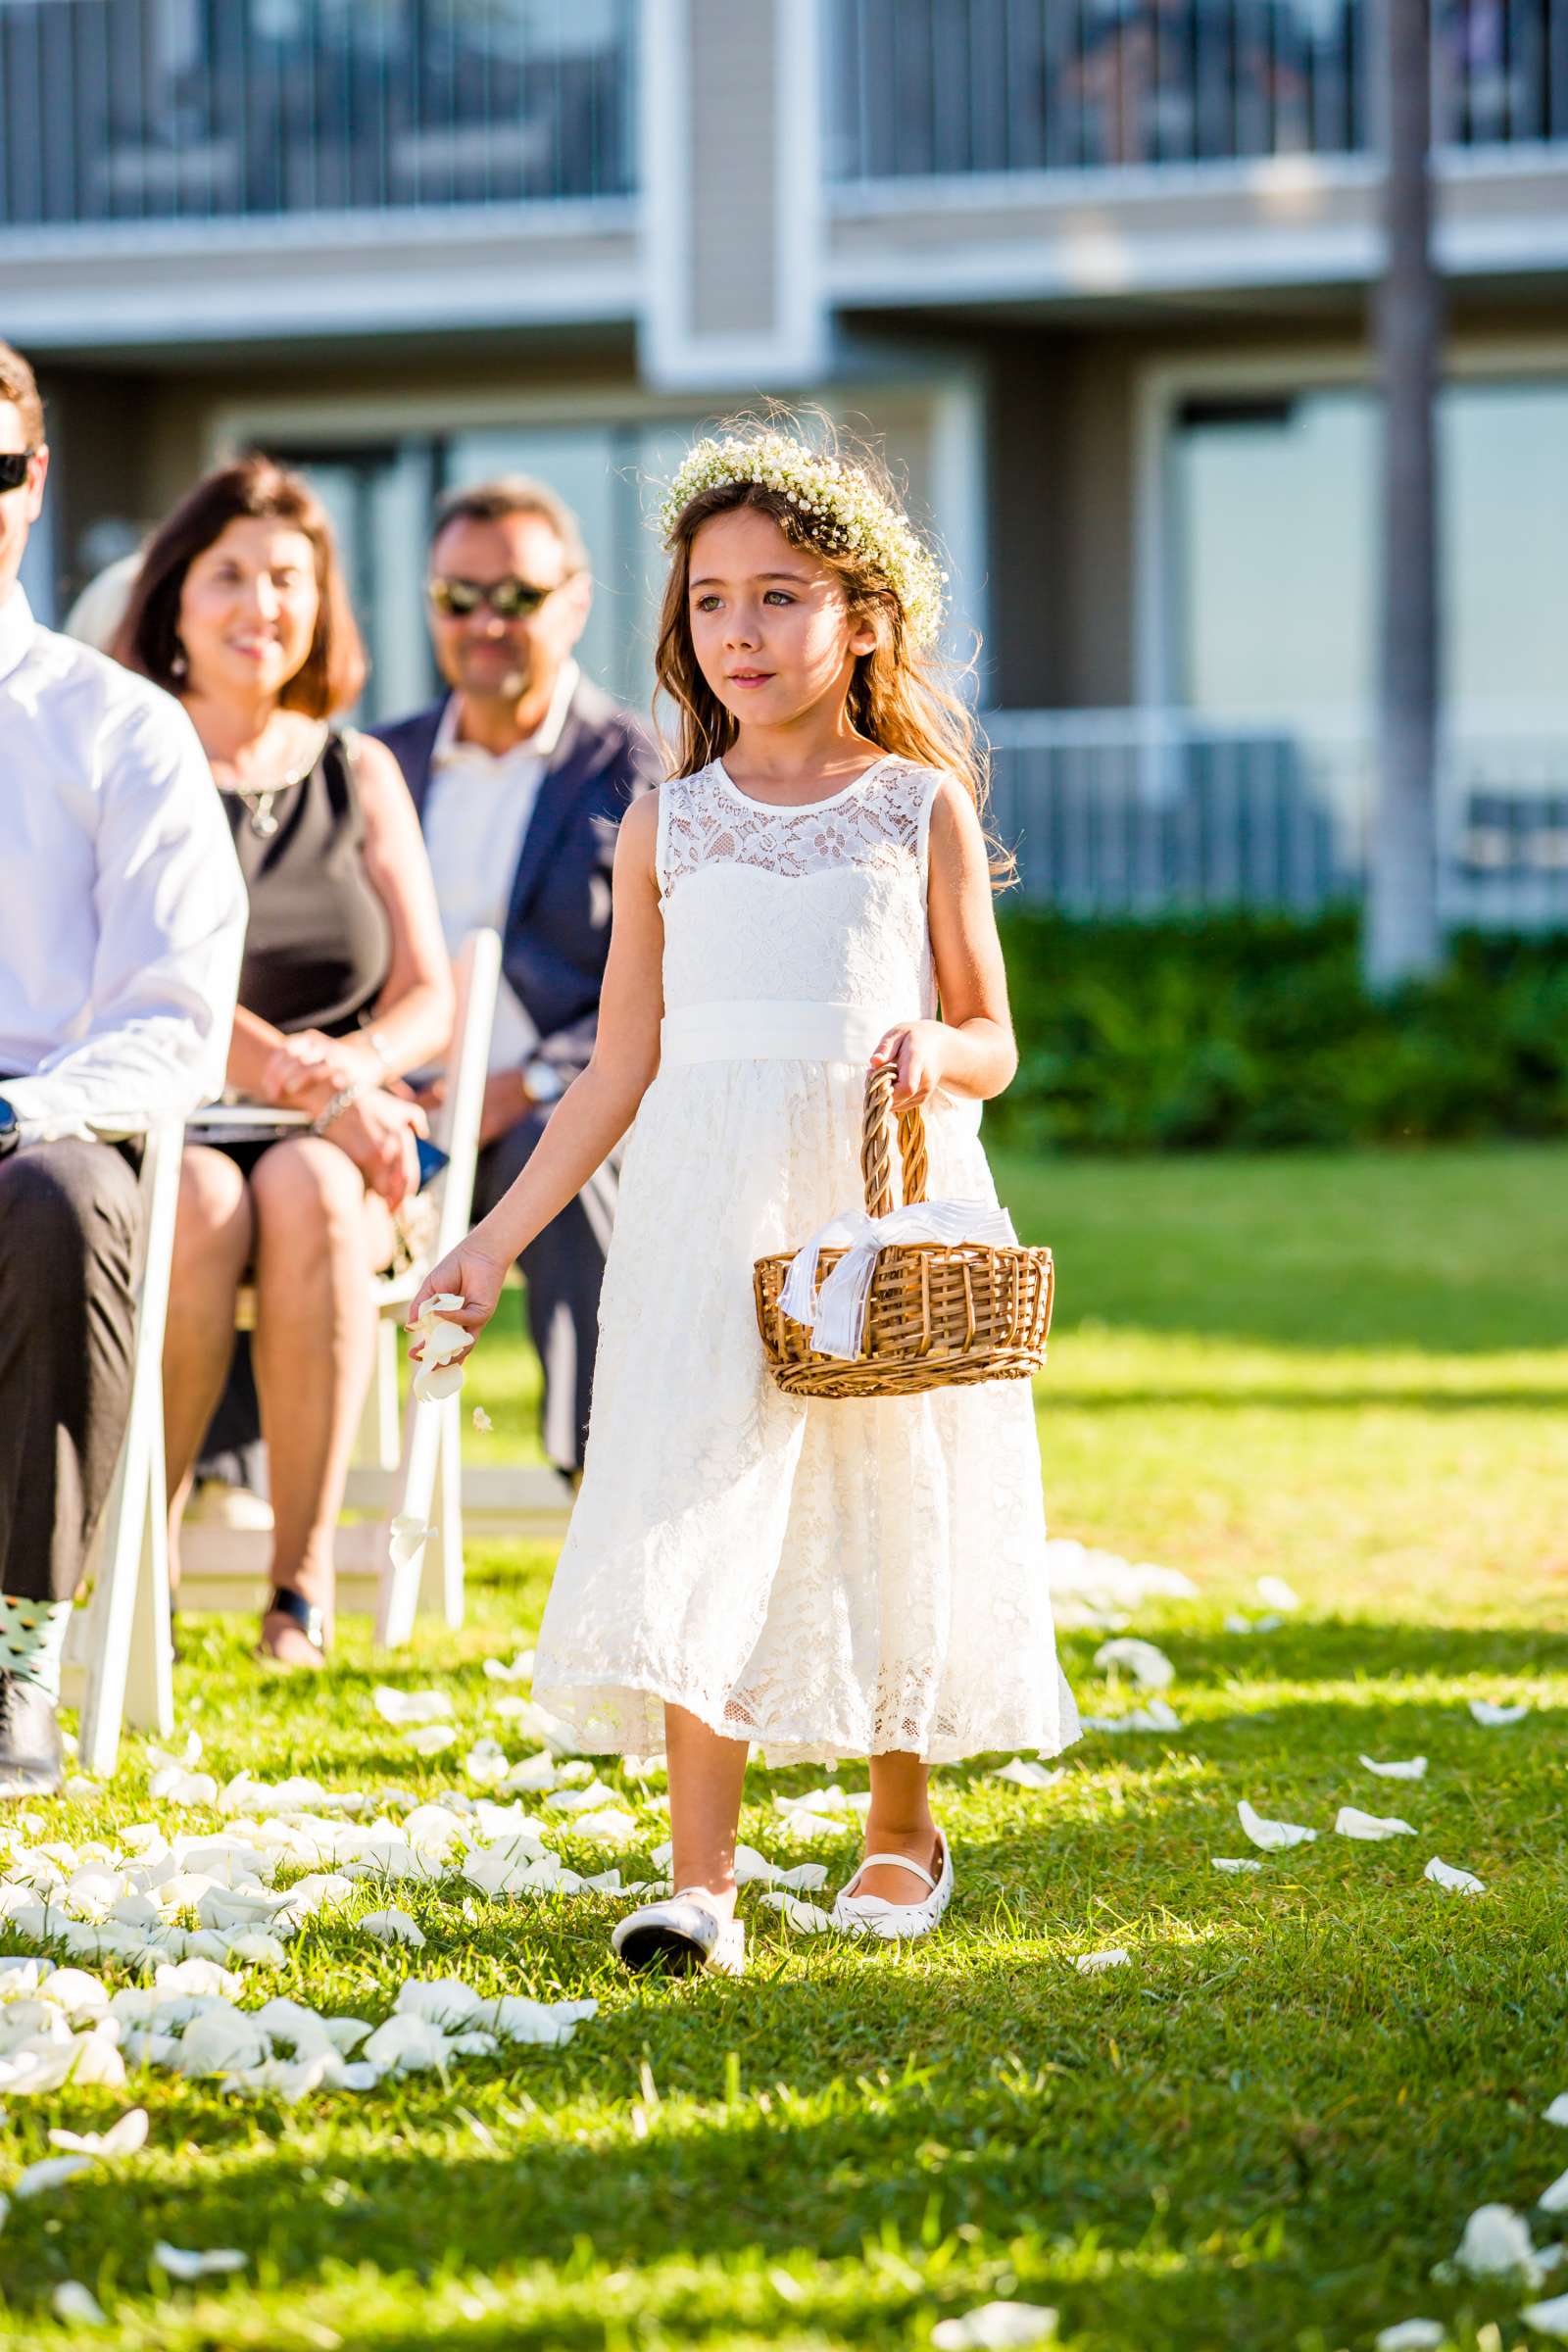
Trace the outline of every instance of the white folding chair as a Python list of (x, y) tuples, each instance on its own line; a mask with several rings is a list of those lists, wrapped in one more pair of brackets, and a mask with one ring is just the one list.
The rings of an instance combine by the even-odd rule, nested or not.
[[(138, 1290), (130, 1407), (120, 1458), (89, 1567), (93, 1587), (87, 1604), (74, 1612), (66, 1644), (64, 1693), (79, 1704), (78, 1756), (83, 1771), (104, 1777), (115, 1767), (122, 1721), (169, 1737), (173, 1724), (162, 1362), (182, 1152), (183, 1121), (173, 1116), (146, 1124), (141, 1182), (147, 1208), (146, 1248)], [(128, 1122), (115, 1122), (115, 1134), (126, 1134)]]
[[(373, 1370), (345, 1494), (346, 1510), (373, 1515), (340, 1522), (333, 1544), (337, 1613), (373, 1612), (378, 1642), (407, 1641), (419, 1605), (440, 1610), (454, 1627), (463, 1621), (460, 1399), (399, 1411), (399, 1371), (403, 1320), (433, 1257), (372, 1287), (376, 1323)], [(468, 1230), (490, 1040), (500, 974), (501, 940), (492, 928), (467, 934), (455, 963), (456, 1012), (445, 1096), (432, 1124), (433, 1138), (449, 1155), (439, 1185), (438, 1228), (433, 1256), (443, 1255)], [(181, 1532), (181, 1603), (194, 1609), (255, 1610), (265, 1596), (270, 1554), (270, 1531), (188, 1518)], [(440, 1532), (425, 1548), (424, 1567), (401, 1578), (390, 1563), (391, 1521), (404, 1512), (428, 1522), (434, 1505)], [(236, 1326), (253, 1327), (254, 1294), (241, 1291)]]

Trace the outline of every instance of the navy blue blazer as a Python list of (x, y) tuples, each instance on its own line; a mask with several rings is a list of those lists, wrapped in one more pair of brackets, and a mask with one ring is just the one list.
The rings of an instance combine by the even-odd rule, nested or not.
[[(503, 972), (540, 1035), (537, 1056), (557, 1067), (567, 1082), (585, 1066), (593, 1051), (610, 934), (611, 879), (617, 828), (631, 800), (660, 783), (663, 770), (653, 740), (634, 718), (587, 680), (578, 681), (558, 742), (542, 776), (513, 879), (502, 941)], [(446, 700), (409, 717), (369, 731), (394, 754), (423, 823), (434, 747)]]

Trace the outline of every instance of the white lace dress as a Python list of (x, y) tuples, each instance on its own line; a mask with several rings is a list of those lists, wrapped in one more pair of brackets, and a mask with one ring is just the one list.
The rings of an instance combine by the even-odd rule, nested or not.
[[(799, 809), (772, 808), (740, 792), (719, 764), (662, 787), (657, 859), (664, 928), (662, 1061), (630, 1134), (606, 1279), (585, 1474), (551, 1592), (535, 1659), (535, 1693), (597, 1752), (661, 1749), (665, 1699), (781, 1760), (818, 1760), (903, 1749), (938, 1762), (1002, 1747), (1054, 1752), (1077, 1735), (1076, 1709), (1057, 1665), (1046, 1570), (1040, 1462), (1029, 1384), (1006, 1382), (888, 1399), (836, 1401), (786, 1397), (767, 1375), (751, 1301), (754, 1257), (799, 1245), (835, 1212), (862, 1200), (858, 1157), (865, 1062), (886, 1027), (936, 1009), (926, 906), (928, 829), (938, 776), (888, 758), (832, 798)], [(996, 1199), (973, 1105), (940, 1099), (927, 1112), (931, 1196)]]

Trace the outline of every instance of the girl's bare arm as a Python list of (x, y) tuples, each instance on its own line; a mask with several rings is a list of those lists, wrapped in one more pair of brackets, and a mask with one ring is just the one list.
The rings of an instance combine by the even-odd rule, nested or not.
[(1017, 1059), (984, 834), (974, 803), (956, 779), (949, 777), (940, 785), (931, 815), (928, 913), (943, 1019), (899, 1025), (881, 1040), (872, 1062), (897, 1060), (896, 1108), (927, 1101), (940, 1088), (954, 1095), (986, 1101), (1004, 1092), (1016, 1072)]

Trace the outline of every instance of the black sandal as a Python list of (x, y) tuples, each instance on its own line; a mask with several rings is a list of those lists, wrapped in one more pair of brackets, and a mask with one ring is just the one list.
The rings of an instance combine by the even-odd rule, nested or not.
[[(323, 1658), (325, 1653), (323, 1611), (291, 1587), (273, 1587), (264, 1610), (264, 1623), (267, 1616), (275, 1613), (285, 1616), (303, 1633), (310, 1643)], [(260, 1646), (257, 1654), (265, 1663), (279, 1663), (272, 1653)]]

